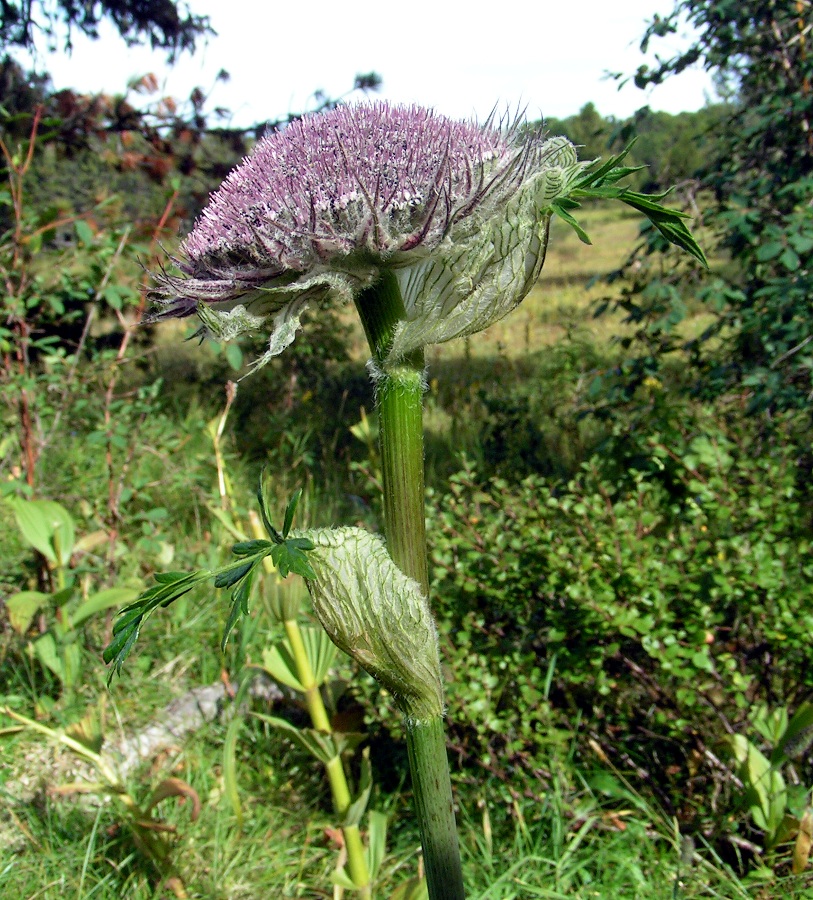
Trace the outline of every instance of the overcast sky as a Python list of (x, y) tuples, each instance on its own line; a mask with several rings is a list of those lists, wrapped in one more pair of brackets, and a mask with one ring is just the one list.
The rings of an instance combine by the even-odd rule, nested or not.
[[(210, 107), (220, 105), (231, 109), (236, 127), (307, 109), (316, 88), (336, 97), (351, 88), (356, 73), (375, 71), (383, 78), (382, 97), (392, 101), (425, 105), (451, 116), (485, 118), (495, 105), (502, 109), (526, 108), (528, 117), (571, 115), (592, 100), (602, 114), (625, 117), (644, 105), (671, 112), (698, 109), (713, 96), (710, 78), (701, 70), (689, 71), (646, 93), (629, 84), (623, 90), (605, 76), (609, 70), (632, 74), (644, 60), (638, 47), (648, 18), (672, 9), (672, 0), (582, 0), (566, 2), (546, 0), (403, 0), (385, 4), (378, 0), (303, 0), (285, 3), (251, 0), (189, 0), (194, 13), (209, 15), (217, 35), (201, 45), (194, 57), (183, 57), (172, 70), (166, 68), (163, 56), (141, 48), (129, 49), (107, 28), (101, 41), (91, 43), (77, 36), (72, 56), (40, 57), (40, 67), (51, 72), (55, 85), (89, 91), (121, 92), (132, 77), (154, 71), (167, 95), (184, 98), (195, 85), (211, 91)], [(688, 42), (687, 35), (661, 40), (656, 47), (665, 56)], [(218, 70), (225, 69), (232, 75), (229, 84), (214, 84)]]

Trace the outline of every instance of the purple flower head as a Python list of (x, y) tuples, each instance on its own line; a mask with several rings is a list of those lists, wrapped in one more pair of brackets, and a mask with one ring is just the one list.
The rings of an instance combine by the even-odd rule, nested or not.
[(180, 276), (162, 273), (155, 296), (164, 307), (157, 317), (198, 314), (208, 329), (225, 340), (247, 330), (270, 332), (269, 347), (261, 362), (280, 352), (293, 340), (302, 312), (311, 302), (350, 301), (388, 269), (396, 274), (403, 296), (407, 316), (398, 329), (390, 355), (393, 360), (418, 346), (481, 330), (514, 308), (534, 285), (544, 258), (552, 200), (562, 195), (583, 170), (570, 143), (562, 138), (546, 140), (537, 133), (455, 121), (426, 109), (378, 104), (343, 107), (302, 119), (260, 141), (251, 155), (231, 173), (213, 197), (179, 251)]

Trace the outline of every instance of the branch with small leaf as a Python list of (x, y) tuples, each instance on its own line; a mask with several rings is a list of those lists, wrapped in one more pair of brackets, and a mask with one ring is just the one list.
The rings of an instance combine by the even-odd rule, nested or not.
[(257, 495), (263, 523), (272, 540), (250, 540), (237, 543), (232, 548), (232, 552), (237, 558), (213, 570), (198, 570), (190, 573), (176, 572), (154, 574), (155, 584), (140, 595), (136, 601), (122, 609), (118, 620), (113, 627), (113, 639), (103, 653), (104, 662), (112, 665), (108, 679), (119, 673), (139, 636), (143, 623), (156, 609), (167, 607), (201, 584), (212, 582), (215, 588), (230, 589), (231, 607), (221, 642), (223, 648), (240, 615), (249, 613), (249, 600), (255, 577), (264, 560), (269, 557), (282, 578), (292, 573), (310, 579), (316, 577), (305, 554), (314, 547), (308, 538), (289, 536), (302, 491), (298, 490), (288, 503), (281, 532), (274, 528), (270, 522), (264, 478)]
[(660, 194), (650, 195), (631, 190), (617, 183), (645, 167), (641, 166), (632, 167), (621, 165), (631, 148), (631, 143), (619, 155), (612, 157), (599, 166), (585, 171), (584, 175), (575, 182), (568, 194), (555, 198), (551, 204), (551, 210), (570, 226), (584, 243), (591, 244), (590, 238), (571, 212), (581, 207), (580, 200), (619, 200), (643, 214), (668, 242), (683, 249), (707, 268), (708, 263), (704, 253), (684, 221), (691, 218), (687, 213), (667, 207), (661, 202), (669, 195), (669, 191)]

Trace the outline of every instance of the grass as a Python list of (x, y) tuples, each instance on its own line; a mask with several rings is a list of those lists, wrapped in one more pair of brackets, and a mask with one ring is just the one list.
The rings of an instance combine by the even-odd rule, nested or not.
[[(588, 791), (574, 795), (555, 783), (542, 802), (507, 800), (504, 785), (488, 783), (459, 791), (461, 839), (470, 900), (522, 900), (528, 898), (587, 900), (658, 900), (798, 896), (789, 882), (773, 887), (785, 893), (761, 894), (748, 888), (721, 864), (681, 858), (680, 837), (641, 802), (636, 809), (604, 809)], [(242, 830), (225, 802), (219, 755), (220, 730), (216, 728), (197, 737), (167, 762), (176, 776), (188, 780), (201, 798), (202, 809), (197, 821), (191, 822), (187, 807), (162, 803), (162, 821), (175, 829), (173, 860), (188, 896), (216, 900), (326, 896), (337, 853), (335, 824), (325, 810), (323, 792), (297, 769), (304, 761), (289, 749), (280, 746), (268, 754), (265, 770), (251, 761), (261, 735), (256, 733), (242, 755), (243, 788), (248, 798)], [(123, 896), (135, 900), (174, 895), (165, 882), (162, 887), (111, 803), (92, 796), (57, 797), (54, 784), (23, 803), (4, 792), (2, 824), (4, 851), (0, 857), (0, 893), (8, 898), (58, 900), (112, 900)], [(381, 896), (387, 896), (416, 866), (418, 839), (398, 794), (382, 799), (396, 817), (391, 854), (382, 871)]]

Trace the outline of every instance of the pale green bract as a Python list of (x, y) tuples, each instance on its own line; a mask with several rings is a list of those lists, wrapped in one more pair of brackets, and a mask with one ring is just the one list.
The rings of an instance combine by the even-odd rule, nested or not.
[(511, 312), (533, 287), (544, 261), (553, 202), (566, 194), (591, 163), (578, 161), (574, 146), (564, 137), (547, 138), (539, 128), (523, 128), (518, 121), (501, 126), (453, 121), (430, 110), (379, 104), (343, 107), (304, 119), (261, 140), (254, 153), (232, 172), (212, 198), (174, 260), (181, 274), (157, 273), (154, 295), (160, 307), (157, 317), (198, 315), (206, 332), (223, 341), (243, 332), (267, 335), (268, 346), (254, 368), (282, 352), (293, 340), (306, 308), (352, 302), (390, 273), (395, 276), (403, 296), (404, 314), (379, 365), (389, 367), (414, 350), (482, 330)]
[(426, 345), (440, 343), (479, 332), (505, 317), (519, 305), (536, 283), (545, 259), (553, 199), (564, 196), (591, 163), (578, 161), (574, 146), (566, 138), (554, 138), (546, 141), (546, 167), (528, 177), (504, 205), (494, 209), (488, 204), (454, 226), (442, 245), (417, 262), (393, 268), (405, 304), (406, 320), (398, 324), (385, 364), (394, 363), (407, 354)]
[(413, 724), (426, 721), (443, 714), (443, 695), (436, 629), (426, 599), (417, 583), (402, 573), (392, 560), (380, 538), (359, 528), (310, 529), (296, 535), (310, 540), (315, 548), (308, 552), (308, 560), (316, 576), (307, 582), (316, 615), (332, 640), (392, 694), (397, 705)]

